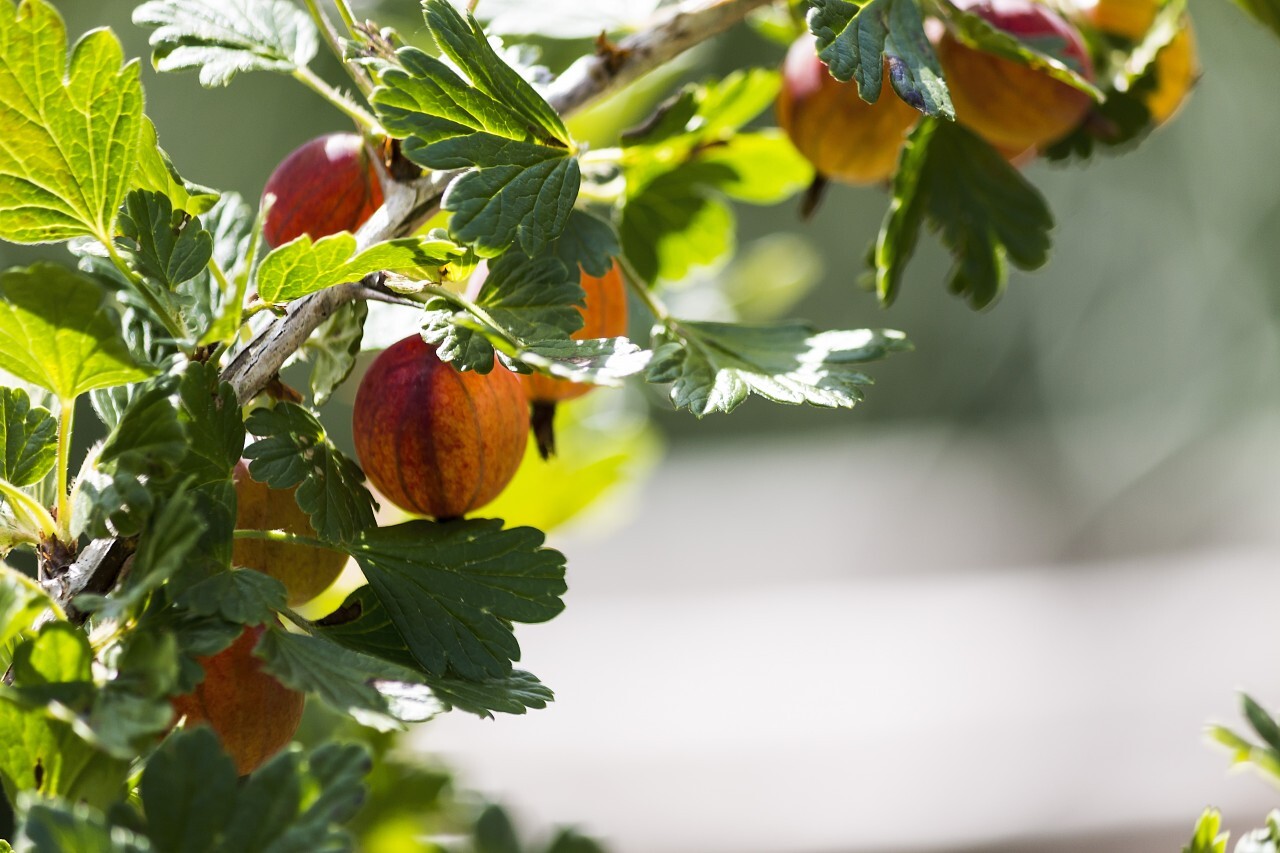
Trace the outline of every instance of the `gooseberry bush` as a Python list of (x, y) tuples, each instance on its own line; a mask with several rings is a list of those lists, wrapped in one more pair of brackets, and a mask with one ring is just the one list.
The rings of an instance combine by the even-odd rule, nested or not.
[[(160, 72), (196, 71), (200, 86), (252, 86), (249, 73), (287, 74), (335, 107), (333, 133), (301, 145), (270, 177), (259, 204), (190, 181), (200, 163), (171, 163), (146, 112), (139, 67), (105, 28), (71, 41), (50, 0), (0, 3), (0, 239), (21, 245), (65, 243), (70, 258), (0, 272), (0, 554), (26, 553), (34, 571), (0, 566), (0, 779), (11, 820), (0, 820), (0, 850), (349, 850), (368, 821), (367, 792), (397, 786), (418, 814), (441, 806), (437, 777), (398, 765), (385, 734), (449, 711), (487, 716), (545, 709), (554, 693), (520, 663), (516, 625), (550, 620), (563, 609), (566, 560), (538, 530), (483, 516), (520, 470), (556, 453), (556, 411), (596, 387), (647, 383), (694, 416), (731, 412), (752, 395), (775, 403), (849, 409), (862, 400), (867, 364), (910, 348), (901, 331), (821, 329), (803, 321), (683, 318), (663, 300), (670, 287), (734, 253), (734, 203), (773, 205), (795, 198), (812, 215), (830, 182), (883, 184), (888, 210), (858, 279), (891, 305), (923, 229), (935, 233), (955, 260), (946, 287), (975, 309), (995, 303), (1011, 266), (1030, 271), (1048, 261), (1053, 216), (1019, 168), (1035, 158), (1077, 162), (1135, 145), (1174, 114), (1199, 73), (1185, 0), (1101, 0), (1089, 6), (1021, 0), (693, 0), (656, 4), (652, 20), (628, 33), (602, 32), (594, 51), (553, 74), (485, 33), (485, 4), (423, 0), (424, 29), (407, 35), (355, 17), (346, 0), (146, 0), (133, 10)], [(788, 49), (782, 68), (753, 67), (681, 87), (611, 148), (572, 138), (564, 118), (735, 25), (752, 25)], [(318, 407), (351, 377), (360, 353), (381, 348), (355, 393), (354, 459), (331, 439)], [(470, 850), (520, 850), (503, 812), (489, 807), (459, 818)], [(339, 737), (308, 749), (292, 743), (305, 707), (326, 707)], [(300, 615), (354, 559), (365, 582), (324, 614)], [(106, 437), (73, 459), (75, 403), (87, 396)], [(371, 304), (412, 329), (397, 343), (372, 334)], [(331, 49), (350, 78), (340, 85), (311, 69), (320, 50)], [(1270, 764), (1280, 747), (1275, 724), (1250, 704)], [(555, 853), (599, 849), (567, 829), (550, 842)], [(1249, 0), (1246, 11), (1280, 29), (1275, 3)], [(282, 368), (307, 364), (306, 388), (285, 385)], [(578, 29), (608, 8), (583, 4)], [(1218, 843), (1210, 814), (1198, 832)]]

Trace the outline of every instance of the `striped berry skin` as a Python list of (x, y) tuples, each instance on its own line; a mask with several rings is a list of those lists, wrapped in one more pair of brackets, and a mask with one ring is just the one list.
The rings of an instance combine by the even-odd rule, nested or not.
[(300, 723), (305, 703), (305, 695), (285, 686), (263, 670), (261, 661), (251, 653), (266, 628), (260, 625), (246, 628), (228, 648), (212, 656), (197, 658), (206, 676), (193, 692), (173, 698), (171, 702), (177, 715), (186, 717), (185, 727), (206, 724), (218, 735), (224, 749), (235, 762), (238, 774), (243, 776), (252, 772), (290, 743)]
[(523, 458), (529, 427), (528, 406), (517, 377), (497, 362), (490, 373), (461, 372), (439, 359), (434, 348), (415, 335), (398, 342), (378, 356), (361, 381), (354, 404), (353, 425), (356, 453), (371, 483), (390, 501), (408, 512), (440, 519), (459, 518), (494, 500), (512, 479)]
[(273, 249), (306, 233), (314, 240), (343, 231), (356, 231), (383, 204), (383, 194), (377, 171), (361, 136), (349, 133), (335, 133), (313, 139), (291, 152), (270, 175), (264, 190), (264, 200), (271, 194), (276, 197), (265, 219), (263, 237)]

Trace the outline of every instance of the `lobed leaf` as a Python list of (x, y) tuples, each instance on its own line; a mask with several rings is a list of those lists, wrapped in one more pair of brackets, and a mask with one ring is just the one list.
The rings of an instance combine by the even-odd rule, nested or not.
[(547, 621), (563, 609), (565, 560), (561, 553), (543, 547), (544, 534), (531, 528), (504, 529), (498, 520), (468, 520), (440, 523), (419, 520), (364, 531), (348, 548), (413, 656), (427, 673), (434, 676), (454, 675), (474, 682), (508, 675), (521, 654), (510, 623)]
[(314, 241), (305, 234), (273, 250), (263, 260), (257, 271), (257, 287), (260, 298), (271, 303), (287, 302), (333, 285), (361, 280), (367, 274), (380, 271), (423, 271), (428, 278), (439, 279), (441, 268), (462, 256), (463, 250), (452, 242), (434, 237), (414, 237), (384, 242), (358, 252), (356, 238), (346, 231)]
[(449, 676), (433, 676), (426, 673), (370, 586), (363, 586), (353, 592), (336, 612), (342, 618), (321, 620), (319, 624), (324, 634), (350, 649), (421, 672), (435, 697), (445, 710), (457, 709), (486, 718), (492, 717), (493, 713), (524, 714), (529, 709), (541, 709), (554, 699), (554, 694), (531, 673), (516, 668), (504, 676), (475, 681)]
[(237, 73), (262, 70), (290, 73), (307, 65), (318, 51), (318, 34), (309, 16), (287, 0), (150, 0), (134, 9), (133, 21), (137, 26), (155, 29), (150, 38), (154, 67), (161, 72), (198, 70), (200, 83), (206, 87), (226, 86)]
[(838, 81), (854, 80), (863, 100), (873, 104), (880, 96), (886, 59), (891, 63), (891, 85), (902, 99), (928, 115), (954, 120), (954, 111), (937, 56), (924, 30), (923, 17), (917, 0), (874, 0), (861, 6), (846, 0), (814, 0), (807, 19), (810, 30), (814, 35), (819, 56)]
[(872, 382), (857, 366), (909, 348), (901, 333), (887, 330), (866, 330), (819, 332), (802, 323), (757, 325), (678, 321), (660, 335), (646, 378), (653, 383), (672, 383), (670, 397), (676, 408), (685, 408), (700, 417), (713, 412), (731, 412), (752, 393), (778, 403), (811, 405), (830, 408), (851, 408), (863, 398), (861, 388)]
[(4, 127), (4, 145), (0, 147), (0, 238), (18, 243), (58, 242), (88, 234), (103, 242), (111, 238), (118, 209), (130, 187), (137, 165), (143, 126), (143, 96), (137, 63), (124, 64), (123, 49), (112, 31), (100, 28), (77, 41), (68, 60), (65, 24), (56, 10), (44, 0), (24, 0), (16, 6), (6, 2), (0, 9), (0, 127)]
[(473, 17), (464, 17), (445, 0), (425, 0), (426, 21), (438, 46), (453, 66), (413, 47), (402, 48), (397, 54), (398, 65), (383, 68), (371, 100), (388, 133), (404, 140), (402, 151), (412, 161), (429, 169), (471, 169), (451, 182), (443, 197), (442, 208), (453, 213), (449, 229), (460, 241), (473, 245), (481, 256), (494, 257), (516, 244), (529, 256), (540, 254), (566, 228), (581, 182), (580, 169), (563, 122), (536, 90), (500, 58)]
[(220, 572), (189, 587), (175, 598), (175, 604), (201, 616), (215, 616), (232, 623), (243, 625), (264, 625), (275, 619), (275, 613), (285, 611), (287, 604), (287, 595), (283, 584), (274, 578), (252, 569), (239, 569), (231, 571)]
[(298, 488), (295, 497), (300, 508), (307, 513), (319, 537), (333, 544), (352, 542), (361, 531), (374, 525), (374, 500), (363, 485), (364, 475), (360, 468), (333, 445), (319, 421), (306, 409), (290, 403), (279, 403), (275, 407), (256, 409), (246, 423), (247, 430), (260, 439), (243, 450), (253, 478), (275, 489)]
[(291, 634), (275, 628), (265, 632), (254, 653), (264, 660), (264, 669), (289, 687), (316, 696), (340, 714), (349, 715), (362, 724), (383, 731), (403, 728), (403, 722), (421, 722), (438, 714), (440, 707), (416, 671), (343, 646), (326, 637)]
[(168, 196), (152, 191), (134, 190), (126, 196), (123, 213), (119, 217), (119, 232), (128, 241), (126, 255), (137, 272), (154, 281), (168, 291), (201, 273), (212, 257), (213, 237), (202, 228), (200, 221), (180, 209), (175, 210)]
[(0, 388), (0, 478), (15, 486), (22, 487), (38, 483), (52, 470), (56, 460), (57, 422), (47, 409), (37, 406), (33, 407), (26, 391), (19, 388)]
[(107, 293), (97, 282), (55, 264), (41, 262), (24, 269), (16, 268), (0, 273), (0, 368), (50, 391), (63, 401), (70, 401), (86, 391), (141, 381), (151, 372), (137, 363), (121, 335), (119, 317), (109, 304)]
[(992, 303), (1005, 289), (1008, 261), (1024, 271), (1037, 268), (1047, 262), (1053, 218), (1043, 198), (1023, 175), (988, 144), (960, 125), (925, 120), (909, 136), (894, 182), (891, 206), (878, 238), (874, 256), (878, 294), (883, 304), (890, 304), (899, 291), (906, 262), (914, 251), (921, 225), (927, 221), (955, 258), (948, 289), (979, 309)]

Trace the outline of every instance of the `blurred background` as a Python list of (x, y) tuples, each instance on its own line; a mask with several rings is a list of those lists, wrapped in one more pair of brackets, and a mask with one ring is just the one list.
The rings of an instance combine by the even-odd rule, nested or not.
[[(1235, 722), (1238, 689), (1280, 707), (1280, 626), (1269, 608), (1280, 596), (1280, 350), (1280, 172), (1275, 163), (1280, 44), (1224, 0), (1192, 3), (1205, 75), (1181, 115), (1132, 152), (1066, 168), (1036, 163), (1027, 170), (1058, 218), (1052, 262), (1034, 275), (1013, 273), (1007, 294), (990, 310), (976, 314), (944, 291), (947, 257), (926, 237), (897, 303), (885, 311), (856, 282), (888, 201), (882, 190), (834, 187), (813, 222), (801, 224), (792, 205), (741, 209), (738, 262), (670, 295), (685, 315), (710, 315), (758, 297), (831, 328), (886, 326), (904, 330), (917, 349), (870, 369), (878, 382), (855, 412), (784, 408), (754, 398), (735, 414), (696, 421), (647, 391), (599, 392), (567, 408), (562, 460), (549, 470), (530, 464), (500, 514), (556, 527), (551, 542), (570, 556), (568, 608), (555, 622), (522, 630), (523, 662), (557, 692), (549, 709), (488, 722), (453, 714), (423, 726), (399, 747), (451, 766), (459, 785), (505, 802), (527, 827), (575, 824), (621, 853), (859, 853), (866, 851), (1147, 851), (1179, 849), (1204, 806), (1220, 806), (1232, 828), (1256, 827), (1280, 800), (1258, 777), (1227, 772), (1228, 756), (1202, 739), (1206, 721)], [(343, 117), (294, 82), (261, 74), (206, 92), (192, 75), (159, 77), (146, 67), (147, 100), (164, 146), (186, 178), (256, 199), (273, 166), (303, 140), (345, 127)], [(602, 146), (685, 79), (781, 60), (781, 47), (741, 27), (627, 100), (579, 120), (578, 131)], [(146, 56), (146, 35), (128, 22), (128, 0), (57, 0), (72, 33), (110, 24), (133, 56)], [(414, 0), (354, 6), (413, 39), (424, 36)], [(326, 406), (327, 426), (348, 447), (352, 381)], [(0, 267), (65, 252), (0, 246)], [(556, 71), (590, 43), (551, 44), (545, 59)], [(603, 494), (587, 513), (567, 493)], [(341, 73), (324, 56), (317, 67), (336, 83)]]

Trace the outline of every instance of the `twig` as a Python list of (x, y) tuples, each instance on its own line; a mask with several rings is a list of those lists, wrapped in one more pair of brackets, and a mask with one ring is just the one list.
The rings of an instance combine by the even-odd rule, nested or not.
[[(583, 57), (571, 65), (546, 91), (547, 102), (565, 116), (605, 94), (629, 83), (743, 19), (751, 11), (773, 0), (687, 0), (661, 14), (650, 27), (621, 40), (608, 54)], [(272, 323), (242, 350), (223, 371), (222, 378), (231, 384), (240, 402), (247, 403), (272, 381), (290, 355), (302, 346), (312, 332), (343, 304), (360, 299), (395, 301), (397, 297), (361, 281), (327, 288), (290, 304), (284, 316)], [(356, 234), (361, 249), (414, 232), (437, 212), (445, 187), (459, 172), (434, 172), (409, 183), (384, 182), (384, 204)], [(85, 549), (67, 571), (52, 581), (50, 592), (64, 609), (78, 594), (88, 591), (104, 593), (113, 587), (132, 544), (123, 540), (107, 540)]]
[[(549, 104), (563, 115), (569, 115), (610, 91), (631, 82), (705, 40), (726, 30), (754, 9), (767, 5), (772, 0), (691, 0), (667, 10), (650, 27), (621, 40), (608, 55), (593, 55), (579, 58), (545, 92)], [(358, 285), (342, 285), (324, 290), (293, 303), (284, 317), (269, 326), (243, 350), (224, 371), (223, 378), (231, 384), (242, 404), (255, 397), (319, 325), (344, 303), (369, 296), (369, 289)], [(388, 183), (384, 188), (384, 205), (356, 234), (360, 250), (386, 240), (411, 233), (437, 212), (445, 188), (458, 172), (434, 172), (409, 184)]]

